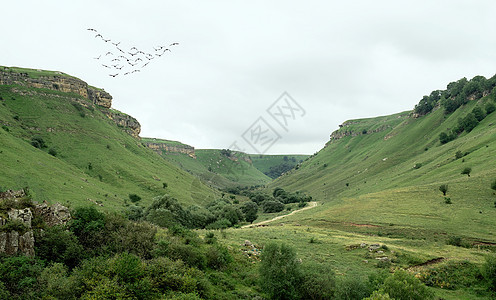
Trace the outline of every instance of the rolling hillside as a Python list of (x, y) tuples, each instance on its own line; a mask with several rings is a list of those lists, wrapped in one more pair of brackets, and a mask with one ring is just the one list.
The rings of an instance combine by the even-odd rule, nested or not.
[(186, 204), (199, 204), (208, 202), (216, 197), (216, 192), (200, 182), (197, 178), (164, 160), (151, 150), (141, 145), (138, 136), (140, 128), (138, 121), (127, 115), (110, 108), (112, 97), (104, 91), (90, 86), (78, 79), (59, 72), (0, 67), (0, 152), (1, 160), (0, 185), (2, 189), (16, 189), (28, 186), (34, 195), (34, 200), (41, 201), (68, 203), (74, 206), (90, 204), (98, 204), (104, 209), (120, 209), (129, 202), (129, 194), (138, 194), (142, 199), (140, 204), (147, 205), (156, 195), (169, 194)]
[(222, 189), (239, 186), (257, 186), (269, 183), (271, 179), (256, 168), (252, 161), (250, 156), (244, 153), (217, 149), (195, 149), (191, 146), (179, 142), (150, 138), (142, 138), (142, 143), (159, 154), (165, 159), (186, 171), (198, 177), (201, 181), (210, 186)]
[[(302, 190), (325, 204), (317, 209), (307, 222), (315, 225), (334, 228), (349, 227), (355, 231), (379, 231), (393, 235), (399, 232), (413, 236), (420, 235), (451, 234), (463, 236), (473, 242), (482, 241), (496, 242), (496, 219), (495, 196), (490, 184), (496, 180), (496, 113), (491, 112), (470, 132), (464, 131), (456, 135), (456, 139), (441, 145), (439, 137), (441, 133), (453, 131), (476, 107), (483, 108), (489, 103), (494, 103), (493, 96), (485, 92), (478, 97), (467, 102), (451, 113), (446, 113), (444, 107), (437, 103), (433, 110), (422, 116), (414, 115), (414, 112), (405, 112), (389, 116), (347, 121), (331, 135), (331, 139), (322, 150), (294, 170), (275, 181), (270, 187), (280, 186), (292, 190)], [(447, 196), (453, 204), (447, 204), (439, 188), (443, 183), (448, 185)], [(461, 174), (466, 167), (471, 169), (470, 176)], [(363, 227), (345, 226), (350, 223), (368, 225)]]

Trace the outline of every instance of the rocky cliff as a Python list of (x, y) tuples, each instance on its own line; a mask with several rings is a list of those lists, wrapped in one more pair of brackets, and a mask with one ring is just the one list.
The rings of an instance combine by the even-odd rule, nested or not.
[[(132, 136), (138, 139), (141, 128), (140, 123), (134, 118), (128, 115), (115, 110), (111, 109), (112, 100), (112, 96), (104, 90), (98, 89), (90, 86), (85, 82), (77, 78), (58, 72), (54, 72), (38, 70), (0, 67), (0, 85), (17, 85), (39, 89), (46, 89), (58, 91), (66, 93), (73, 93), (81, 96), (89, 101), (89, 103), (80, 103), (85, 102), (70, 96), (71, 101), (76, 101), (85, 106), (93, 104), (101, 107), (103, 112), (119, 126)], [(38, 94), (44, 92), (32, 91), (20, 91), (13, 88), (13, 91), (23, 94)], [(52, 95), (59, 97), (61, 95)]]
[(120, 127), (124, 129), (127, 133), (136, 138), (139, 138), (139, 134), (141, 129), (140, 123), (134, 118), (128, 115), (118, 111), (116, 110), (110, 109), (106, 111), (105, 110), (106, 115), (111, 119)]
[(143, 145), (153, 150), (159, 154), (168, 153), (178, 153), (185, 154), (193, 158), (196, 158), (195, 152), (195, 148), (191, 146), (177, 142), (158, 139), (152, 138), (143, 138), (142, 141)]
[(17, 85), (55, 90), (67, 93), (74, 93), (86, 98), (96, 105), (107, 108), (111, 108), (112, 96), (108, 93), (102, 90), (91, 87), (85, 82), (81, 80), (64, 74), (59, 72), (54, 75), (42, 75), (38, 77), (32, 77), (26, 72), (16, 72), (9, 68), (4, 67), (0, 69), (0, 85), (10, 85), (15, 84)]
[(34, 246), (35, 240), (34, 236), (33, 219), (38, 216), (46, 225), (51, 226), (66, 224), (70, 219), (70, 213), (68, 208), (58, 204), (50, 206), (46, 203), (38, 204), (34, 204), (28, 199), (24, 190), (16, 191), (8, 191), (0, 194), (0, 228), (0, 254), (14, 255), (21, 254), (31, 256), (35, 256)]

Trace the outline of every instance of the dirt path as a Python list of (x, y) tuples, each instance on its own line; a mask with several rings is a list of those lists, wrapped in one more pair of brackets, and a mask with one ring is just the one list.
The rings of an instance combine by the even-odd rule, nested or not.
[(298, 212), (316, 207), (318, 203), (316, 202), (308, 202), (308, 204), (306, 207), (293, 211), (290, 213), (286, 215), (283, 215), (275, 217), (271, 219), (267, 220), (252, 224), (245, 225), (240, 228), (247, 228), (254, 227), (272, 222), (294, 214)]

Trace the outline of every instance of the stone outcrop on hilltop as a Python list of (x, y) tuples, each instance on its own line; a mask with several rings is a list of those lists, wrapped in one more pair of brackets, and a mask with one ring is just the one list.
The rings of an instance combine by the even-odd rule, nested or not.
[(159, 154), (162, 154), (163, 152), (172, 153), (178, 153), (185, 154), (193, 158), (196, 158), (195, 152), (195, 148), (191, 146), (185, 144), (175, 143), (167, 143), (167, 141), (155, 139), (143, 141), (142, 142), (145, 146), (153, 150)]
[[(15, 72), (8, 68), (0, 68), (0, 85), (17, 85), (41, 89), (46, 89), (58, 91), (66, 93), (73, 93), (81, 96), (93, 104), (103, 108), (102, 111), (104, 113), (120, 127), (124, 129), (127, 133), (138, 139), (141, 128), (140, 123), (134, 118), (128, 115), (111, 109), (112, 101), (112, 96), (106, 91), (89, 86), (87, 83), (77, 78), (66, 75), (61, 73), (57, 75), (44, 75), (34, 78), (29, 76), (29, 74), (24, 72)], [(15, 91), (22, 94), (26, 94), (24, 91)], [(87, 106), (84, 102), (80, 104)], [(30, 90), (27, 94), (33, 93)], [(72, 100), (81, 102), (76, 99)]]
[(107, 116), (111, 119), (120, 127), (124, 128), (125, 131), (132, 136), (136, 138), (139, 138), (139, 134), (141, 129), (140, 123), (134, 118), (128, 115), (121, 112), (119, 112), (115, 110), (109, 110), (105, 112)]
[(79, 79), (72, 77), (60, 75), (48, 76), (41, 76), (38, 78), (31, 78), (27, 73), (19, 72), (11, 72), (6, 69), (0, 69), (0, 85), (10, 85), (14, 84), (28, 87), (41, 88), (59, 91), (67, 93), (74, 93), (86, 98), (96, 105), (107, 108), (110, 108), (112, 103), (112, 97), (108, 92), (91, 87), (85, 82)]
[[(35, 243), (34, 230), (32, 226), (32, 222), (35, 216), (39, 216), (48, 226), (52, 226), (66, 224), (71, 218), (70, 213), (68, 208), (57, 203), (51, 207), (46, 203), (36, 204), (23, 208), (9, 208), (6, 213), (0, 216), (0, 254), (14, 255), (21, 254), (31, 256), (35, 256), (34, 245)], [(14, 191), (10, 190), (0, 194), (0, 202), (10, 201), (11, 204), (16, 204), (26, 197), (24, 190)], [(19, 224), (13, 228), (8, 226), (13, 223)]]

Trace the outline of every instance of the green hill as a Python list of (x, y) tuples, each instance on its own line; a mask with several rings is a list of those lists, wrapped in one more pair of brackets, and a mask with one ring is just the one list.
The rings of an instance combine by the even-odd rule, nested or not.
[[(490, 185), (496, 178), (496, 113), (490, 112), (472, 131), (465, 130), (460, 133), (459, 126), (478, 107), (484, 109), (488, 103), (494, 103), (494, 93), (490, 94), (492, 84), (477, 97), (466, 95), (467, 100), (452, 113), (446, 113), (446, 102), (455, 101), (453, 96), (448, 99), (439, 99), (427, 114), (419, 115), (414, 112), (406, 112), (383, 117), (347, 121), (331, 135), (331, 139), (323, 149), (289, 173), (276, 180), (271, 186), (279, 186), (292, 190), (301, 190), (325, 203), (308, 222), (321, 226), (340, 227), (345, 223), (368, 224), (379, 226), (384, 234), (394, 234), (400, 231), (409, 235), (436, 234), (454, 234), (463, 236), (472, 241), (487, 241), (496, 242), (496, 218), (495, 197)], [(454, 140), (444, 144), (440, 143), (439, 134), (459, 130)], [(448, 184), (448, 195), (453, 204), (447, 204), (439, 188), (443, 184)], [(471, 168), (470, 177), (461, 173), (466, 168)]]
[(150, 138), (142, 138), (142, 143), (155, 151), (168, 161), (201, 179), (201, 181), (213, 187), (222, 189), (240, 186), (257, 186), (269, 183), (272, 180), (255, 167), (250, 156), (244, 153), (231, 151), (226, 149), (222, 150), (218, 149), (195, 149), (191, 146), (179, 142)]
[(0, 185), (3, 189), (29, 187), (37, 201), (59, 202), (80, 205), (95, 203), (103, 205), (103, 209), (121, 209), (129, 200), (129, 194), (136, 194), (142, 197), (141, 204), (148, 205), (153, 197), (167, 193), (186, 204), (205, 203), (216, 197), (216, 192), (200, 182), (197, 178), (166, 161), (141, 144), (138, 137), (140, 125), (134, 118), (110, 108), (112, 97), (103, 90), (92, 87), (78, 79), (59, 72), (0, 67), (0, 152), (1, 160)]

